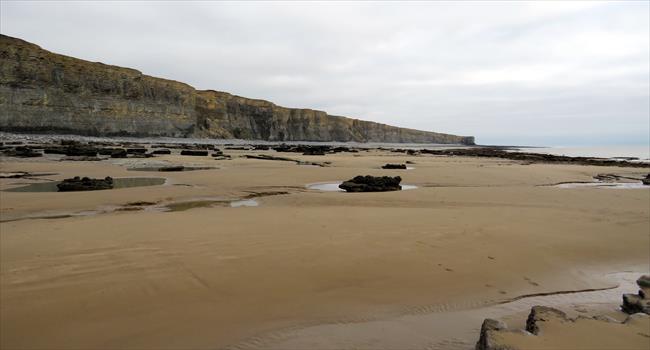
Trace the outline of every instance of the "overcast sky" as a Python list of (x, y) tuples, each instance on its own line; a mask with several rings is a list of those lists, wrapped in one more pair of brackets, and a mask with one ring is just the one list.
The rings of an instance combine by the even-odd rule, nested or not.
[(138, 69), (146, 74), (181, 81), (200, 89), (221, 90), (248, 97), (266, 99), (283, 106), (313, 108), (340, 115), (418, 129), (476, 136), (479, 144), (572, 145), (650, 144), (650, 6), (648, 1), (585, 2), (444, 2), (382, 3), (186, 2), (10, 2), (1, 0), (0, 32), (38, 44), (48, 50), (80, 58)]

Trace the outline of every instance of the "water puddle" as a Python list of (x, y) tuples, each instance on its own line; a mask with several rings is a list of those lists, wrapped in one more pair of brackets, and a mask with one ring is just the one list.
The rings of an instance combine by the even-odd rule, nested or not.
[(241, 207), (255, 207), (259, 206), (259, 202), (254, 199), (231, 200), (215, 197), (205, 197), (203, 198), (198, 198), (190, 200), (169, 203), (150, 207), (149, 210), (168, 212), (179, 212), (199, 208), (226, 207), (230, 207), (234, 208)]
[[(113, 181), (114, 189), (140, 187), (163, 185), (167, 180), (164, 178), (155, 178), (135, 177), (133, 178), (114, 178)], [(52, 181), (54, 182), (40, 183), (36, 183), (14, 188), (3, 190), (7, 192), (58, 192), (58, 187), (59, 181)]]
[[(337, 182), (327, 182), (308, 184), (305, 187), (309, 189), (322, 191), (329, 192), (346, 192), (346, 191), (338, 187), (342, 182), (341, 180)], [(410, 190), (418, 188), (414, 185), (401, 184), (403, 190)]]
[(255, 207), (259, 206), (259, 204), (256, 200), (252, 199), (248, 199), (244, 200), (231, 201), (229, 206), (235, 208), (240, 207)]
[(641, 182), (577, 182), (573, 183), (562, 183), (553, 186), (555, 187), (568, 189), (579, 188), (598, 188), (621, 189), (641, 189), (645, 188), (650, 189), (650, 186), (645, 185)]

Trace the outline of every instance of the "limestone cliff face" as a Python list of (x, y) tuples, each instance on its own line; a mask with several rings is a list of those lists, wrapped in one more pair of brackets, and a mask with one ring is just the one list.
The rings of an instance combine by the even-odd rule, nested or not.
[(451, 143), (474, 144), (473, 138), (394, 127), (377, 123), (329, 115), (321, 111), (280, 107), (268, 101), (250, 99), (212, 90), (199, 91), (188, 85), (174, 81), (147, 76), (136, 70), (86, 61), (49, 52), (35, 45), (16, 38), (0, 35), (0, 127), (3, 131), (65, 133), (99, 136), (154, 136), (232, 138), (278, 141), (338, 141), (414, 143)]

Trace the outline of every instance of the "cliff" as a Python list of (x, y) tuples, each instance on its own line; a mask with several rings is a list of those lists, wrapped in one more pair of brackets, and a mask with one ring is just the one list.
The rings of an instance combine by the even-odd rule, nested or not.
[(184, 83), (148, 76), (136, 70), (82, 60), (49, 52), (36, 45), (0, 34), (0, 127), (3, 131), (49, 133), (66, 133), (97, 136), (153, 136), (231, 138), (277, 141), (338, 141), (416, 143), (451, 143), (474, 144), (474, 138), (395, 127), (367, 121), (329, 115), (322, 111), (281, 107), (267, 101), (250, 99), (212, 90), (200, 91)]

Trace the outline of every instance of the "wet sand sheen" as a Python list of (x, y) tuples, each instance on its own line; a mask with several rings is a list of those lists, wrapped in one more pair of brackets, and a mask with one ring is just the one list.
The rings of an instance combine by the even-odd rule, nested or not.
[[(604, 287), (594, 290), (549, 292), (544, 295), (519, 296), (511, 300), (485, 306), (476, 306), (441, 304), (415, 309), (398, 316), (360, 322), (341, 322), (280, 330), (252, 338), (231, 347), (241, 349), (366, 349), (397, 349), (409, 343), (409, 348), (425, 349), (436, 348), (452, 350), (473, 349), (482, 320), (486, 318), (502, 319), (506, 318), (513, 319), (517, 316), (526, 315), (532, 306), (541, 305), (562, 308), (571, 312), (576, 305), (580, 305), (581, 312), (585, 307), (600, 307), (601, 312), (614, 312), (622, 294), (636, 289), (635, 279), (645, 271), (615, 273), (607, 275), (612, 287)], [(602, 309), (602, 305), (609, 305), (610, 309)]]
[[(170, 184), (190, 185), (136, 187), (125, 190), (67, 194), (40, 192), (2, 192), (1, 216), (21, 216), (52, 211), (80, 211), (103, 206), (119, 206), (140, 201), (162, 205), (194, 198), (243, 199), (265, 193), (286, 194), (263, 197), (260, 207), (235, 209), (220, 205), (177, 212), (138, 211), (51, 220), (26, 220), (0, 223), (1, 348), (141, 348), (222, 348), (233, 344), (254, 345), (245, 339), (267, 339), (266, 334), (293, 335), (309, 326), (386, 320), (393, 331), (411, 328), (410, 339), (401, 338), (401, 348), (418, 348), (418, 340), (430, 339), (437, 319), (428, 324), (393, 322), (396, 314), (426, 315), (444, 310), (474, 309), (526, 294), (611, 286), (606, 278), (592, 277), (648, 263), (650, 191), (573, 190), (539, 185), (572, 181), (591, 181), (595, 174), (608, 172), (639, 176), (641, 170), (561, 165), (525, 165), (503, 160), (416, 156), (417, 169), (399, 173), (405, 183), (418, 185), (417, 190), (351, 195), (308, 190), (305, 185), (363, 174), (378, 176), (392, 174), (377, 168), (377, 164), (405, 161), (408, 157), (375, 151), (356, 157), (345, 153), (318, 157), (287, 155), (299, 159), (332, 161), (330, 168), (299, 167), (292, 163), (239, 158), (246, 151), (232, 151), (233, 158), (221, 170), (164, 173)], [(95, 178), (133, 175), (120, 164), (45, 162), (2, 161), (0, 170), (58, 173), (52, 180), (83, 174)], [(373, 325), (374, 338), (360, 329), (346, 328), (357, 349), (384, 339)], [(451, 319), (479, 327), (483, 318), (459, 316)], [(174, 155), (159, 157), (171, 164), (182, 164), (187, 158)], [(23, 180), (0, 179), (0, 190), (12, 187)], [(198, 166), (216, 164), (213, 159), (192, 159)]]

